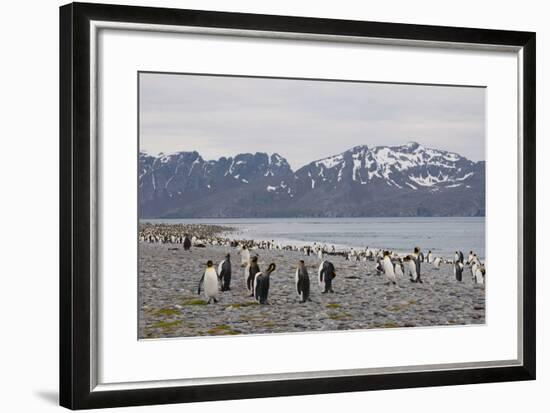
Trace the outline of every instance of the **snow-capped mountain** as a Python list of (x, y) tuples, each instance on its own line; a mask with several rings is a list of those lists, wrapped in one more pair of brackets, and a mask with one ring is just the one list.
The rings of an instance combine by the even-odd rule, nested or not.
[(485, 215), (485, 163), (471, 161), (455, 153), (426, 148), (413, 141), (405, 145), (392, 147), (382, 146), (373, 147), (357, 146), (342, 153), (309, 163), (296, 171), (292, 171), (287, 161), (278, 154), (257, 153), (206, 161), (196, 152), (181, 152), (169, 155), (152, 156), (141, 153), (139, 162), (140, 172), (139, 180), (141, 217), (231, 217), (326, 216), (465, 216)]

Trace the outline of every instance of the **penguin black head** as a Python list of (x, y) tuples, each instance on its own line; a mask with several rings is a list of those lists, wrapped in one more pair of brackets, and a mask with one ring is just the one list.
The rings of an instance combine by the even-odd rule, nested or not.
[(210, 260), (208, 260), (206, 265), (208, 266), (206, 267), (211, 267), (213, 266), (213, 262)]
[(420, 248), (419, 247), (415, 247), (414, 250), (415, 253), (419, 253), (420, 252)]
[(258, 261), (258, 256), (253, 256), (251, 259), (252, 262), (255, 263)]
[(228, 252), (225, 257), (225, 258), (230, 259), (230, 255)]
[(268, 267), (267, 272), (270, 273), (274, 271), (275, 271), (276, 267), (276, 264), (274, 263), (270, 263)]
[(299, 260), (299, 264), (300, 266), (304, 266), (305, 263), (304, 260)]
[(385, 256), (389, 256), (390, 255), (390, 251), (384, 251), (383, 254)]

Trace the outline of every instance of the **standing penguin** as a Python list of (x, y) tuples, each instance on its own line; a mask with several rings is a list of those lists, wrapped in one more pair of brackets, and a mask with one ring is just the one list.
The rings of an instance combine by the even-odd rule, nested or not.
[(414, 247), (414, 252), (412, 257), (414, 261), (416, 269), (416, 281), (414, 282), (424, 283), (421, 279), (421, 263), (420, 259), (422, 258), (423, 260), (423, 255), (419, 247)]
[(390, 257), (390, 252), (388, 251), (384, 251), (384, 257), (382, 262), (385, 276), (388, 280), (387, 285), (391, 284), (396, 285), (396, 277), (393, 264)]
[(212, 299), (216, 304), (218, 293), (218, 277), (216, 272), (213, 266), (213, 263), (210, 259), (207, 263), (207, 267), (201, 278), (199, 282), (198, 289), (198, 295), (200, 295), (202, 286), (204, 283), (204, 291), (205, 295), (208, 299), (208, 303), (209, 305)]
[(275, 263), (271, 263), (266, 271), (257, 273), (254, 278), (254, 298), (261, 304), (268, 304), (267, 300), (269, 291), (270, 281), (270, 274), (275, 271), (276, 267)]
[(394, 270), (396, 277), (403, 277), (405, 272), (403, 263), (401, 258), (399, 258), (396, 262), (395, 261)]
[(427, 261), (428, 263), (432, 263), (433, 259), (432, 253), (431, 250), (429, 250), (427, 256)]
[(405, 268), (405, 272), (409, 275), (409, 278), (411, 282), (418, 282), (418, 276), (416, 270), (416, 263), (414, 257), (410, 255), (407, 255), (403, 260)]
[(462, 280), (462, 276), (464, 265), (464, 264), (458, 261), (455, 261), (453, 265), (453, 270), (455, 277), (455, 279), (459, 282), (463, 281)]
[(328, 293), (334, 293), (332, 286), (332, 281), (336, 276), (334, 265), (328, 261), (323, 261), (320, 265), (318, 271), (318, 276), (319, 276), (318, 280), (323, 294)]
[(462, 281), (462, 276), (464, 265), (464, 256), (461, 250), (455, 252), (455, 254), (453, 264), (453, 272), (457, 281), (460, 282)]
[(376, 275), (379, 275), (383, 273), (384, 271), (382, 258), (378, 257), (376, 259), (375, 271), (376, 269)]
[(240, 253), (241, 257), (241, 267), (243, 267), (247, 266), (250, 260), (250, 253), (246, 245), (244, 245), (239, 253)]
[(186, 233), (183, 242), (183, 247), (185, 251), (189, 251), (191, 247), (191, 241)]
[(298, 267), (296, 271), (295, 278), (296, 289), (297, 293), (300, 298), (300, 303), (305, 303), (306, 301), (310, 301), (309, 297), (310, 291), (310, 282), (309, 275), (307, 269), (303, 260), (300, 260)]
[(476, 254), (474, 254), (471, 262), (471, 266), (472, 280), (476, 281), (476, 273), (477, 269), (481, 266), (481, 263), (478, 258)]
[(250, 259), (249, 265), (245, 268), (245, 278), (246, 286), (249, 292), (250, 292), (250, 296), (254, 296), (254, 279), (256, 274), (260, 272), (260, 269), (258, 265), (258, 256), (255, 256)]
[(230, 254), (228, 253), (223, 261), (219, 264), (218, 269), (218, 273), (221, 283), (221, 290), (222, 292), (231, 290), (230, 289), (231, 276), (232, 272), (231, 267)]
[(485, 275), (486, 271), (484, 266), (482, 265), (478, 265), (480, 266), (477, 266), (474, 276), (475, 283), (478, 284), (484, 284), (485, 280)]

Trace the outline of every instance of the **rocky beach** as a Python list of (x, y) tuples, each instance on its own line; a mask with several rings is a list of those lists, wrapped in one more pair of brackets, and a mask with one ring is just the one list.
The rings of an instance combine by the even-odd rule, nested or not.
[[(277, 269), (271, 276), (268, 305), (257, 305), (246, 289), (237, 242), (220, 242), (206, 243), (196, 240), (190, 251), (185, 251), (181, 244), (169, 242), (145, 242), (141, 239), (139, 245), (139, 339), (158, 338), (250, 334), (282, 333), (360, 329), (481, 324), (485, 323), (485, 287), (472, 281), (469, 267), (464, 268), (463, 282), (455, 281), (451, 263), (442, 263), (438, 269), (432, 263), (422, 262), (422, 283), (411, 283), (407, 277), (399, 277), (397, 285), (386, 285), (387, 279), (376, 271), (376, 260), (348, 260), (342, 255), (329, 255), (325, 257), (335, 265), (337, 275), (333, 282), (334, 294), (322, 294), (317, 281), (317, 271), (321, 260), (315, 255), (305, 256), (303, 252), (290, 249), (254, 249), (250, 252), (258, 255), (260, 270), (265, 269), (271, 261), (277, 263)], [(218, 303), (207, 304), (204, 295), (197, 295), (197, 286), (209, 259), (217, 265), (227, 253), (231, 253), (232, 267), (231, 291), (219, 292)], [(300, 304), (294, 281), (298, 260), (305, 260), (311, 282), (311, 301)], [(212, 230), (204, 229), (203, 235), (210, 236), (219, 233), (220, 227)]]

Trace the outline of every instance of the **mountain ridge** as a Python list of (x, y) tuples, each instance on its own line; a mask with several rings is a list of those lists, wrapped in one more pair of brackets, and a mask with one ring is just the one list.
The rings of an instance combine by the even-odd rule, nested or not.
[(485, 161), (474, 162), (456, 153), (424, 147), (415, 141), (399, 146), (376, 146), (358, 145), (338, 154), (313, 161), (293, 171), (286, 159), (277, 153), (269, 154), (261, 152), (240, 154), (207, 161), (196, 151), (183, 151), (155, 156), (140, 152), (139, 159), (140, 218), (224, 218), (265, 217), (346, 217), (369, 216), (485, 216)]

